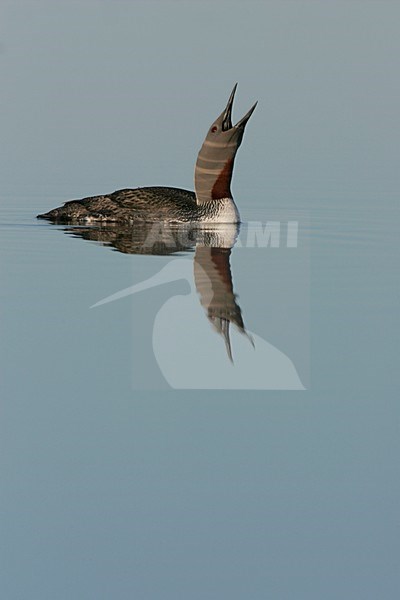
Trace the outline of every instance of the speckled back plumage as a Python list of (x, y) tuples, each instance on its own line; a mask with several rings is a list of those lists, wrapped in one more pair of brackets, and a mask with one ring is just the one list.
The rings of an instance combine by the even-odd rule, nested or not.
[(73, 200), (66, 203), (61, 207), (52, 210), (38, 217), (63, 222), (79, 221), (86, 222), (91, 220), (126, 223), (132, 223), (136, 221), (148, 222), (166, 219), (170, 221), (185, 222), (193, 219), (193, 212), (197, 207), (194, 192), (177, 188), (156, 186), (142, 188), (118, 190), (110, 194), (90, 197), (79, 200)]

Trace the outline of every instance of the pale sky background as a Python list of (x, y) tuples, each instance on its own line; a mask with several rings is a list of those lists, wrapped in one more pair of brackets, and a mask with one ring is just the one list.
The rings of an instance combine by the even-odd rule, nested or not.
[(335, 1), (223, 2), (49, 2), (3, 2), (0, 9), (1, 145), (1, 177), (3, 190), (15, 186), (40, 195), (65, 186), (68, 198), (120, 188), (161, 184), (192, 188), (194, 160), (207, 129), (224, 105), (235, 81), (239, 82), (234, 118), (239, 119), (255, 100), (259, 101), (240, 152), (240, 168), (236, 168), (234, 190), (247, 194), (249, 179), (258, 190), (268, 183), (268, 189), (308, 190), (321, 200), (327, 182), (341, 193), (351, 189), (368, 195), (398, 187), (399, 109), (400, 4), (396, 2)]

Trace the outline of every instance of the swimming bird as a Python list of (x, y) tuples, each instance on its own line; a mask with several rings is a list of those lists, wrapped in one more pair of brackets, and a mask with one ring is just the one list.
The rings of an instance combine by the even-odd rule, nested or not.
[(231, 182), (235, 157), (242, 140), (246, 125), (256, 106), (257, 101), (236, 125), (232, 125), (232, 110), (237, 84), (235, 84), (225, 109), (210, 127), (198, 155), (195, 167), (195, 192), (178, 188), (159, 186), (119, 190), (110, 194), (95, 196), (67, 202), (63, 205), (37, 217), (57, 222), (111, 222), (131, 224), (139, 222), (149, 222), (162, 221), (172, 223), (240, 223), (240, 215), (231, 193)]

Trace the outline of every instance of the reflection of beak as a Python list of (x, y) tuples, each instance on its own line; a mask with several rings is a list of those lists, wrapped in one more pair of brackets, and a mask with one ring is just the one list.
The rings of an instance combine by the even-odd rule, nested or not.
[[(233, 103), (238, 83), (236, 83), (232, 91), (230, 96), (226, 107), (223, 113), (222, 126), (222, 131), (227, 131), (233, 128), (231, 118), (232, 114)], [(248, 121), (256, 107), (257, 101), (252, 107), (246, 114), (234, 127), (236, 129), (245, 127)]]
[(221, 324), (221, 332), (224, 338), (225, 344), (226, 349), (228, 357), (232, 364), (233, 364), (233, 360), (231, 346), (229, 331), (229, 328), (230, 324), (229, 320), (223, 320)]
[(144, 281), (138, 283), (109, 296), (92, 305), (90, 309), (122, 298), (163, 284), (185, 278), (182, 274), (182, 269), (176, 278), (171, 271), (171, 269), (165, 267), (158, 273)]
[[(218, 318), (215, 320), (211, 320), (217, 332), (223, 336), (228, 357), (231, 363), (234, 364), (231, 346), (230, 333), (230, 329), (231, 321), (226, 318)], [(244, 326), (240, 327), (236, 322), (235, 324), (239, 332), (247, 337), (251, 344), (254, 349), (255, 347), (254, 340), (250, 334), (245, 330)]]

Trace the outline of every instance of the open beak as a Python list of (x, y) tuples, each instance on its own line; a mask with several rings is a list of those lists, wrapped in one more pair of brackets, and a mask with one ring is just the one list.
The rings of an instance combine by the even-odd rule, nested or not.
[(250, 118), (256, 107), (258, 102), (256, 102), (250, 109), (246, 114), (235, 126), (236, 130), (237, 129), (241, 128), (244, 129), (247, 123)]
[[(232, 113), (233, 103), (238, 83), (236, 83), (232, 91), (230, 96), (226, 107), (223, 113), (222, 128), (223, 131), (227, 131), (233, 128), (232, 121)], [(234, 126), (236, 129), (245, 127), (248, 121), (251, 116), (257, 105), (257, 101), (241, 120)]]
[(237, 87), (238, 84), (236, 83), (232, 91), (228, 101), (227, 105), (223, 114), (222, 129), (224, 131), (226, 131), (232, 128), (232, 122), (231, 118), (234, 98)]

